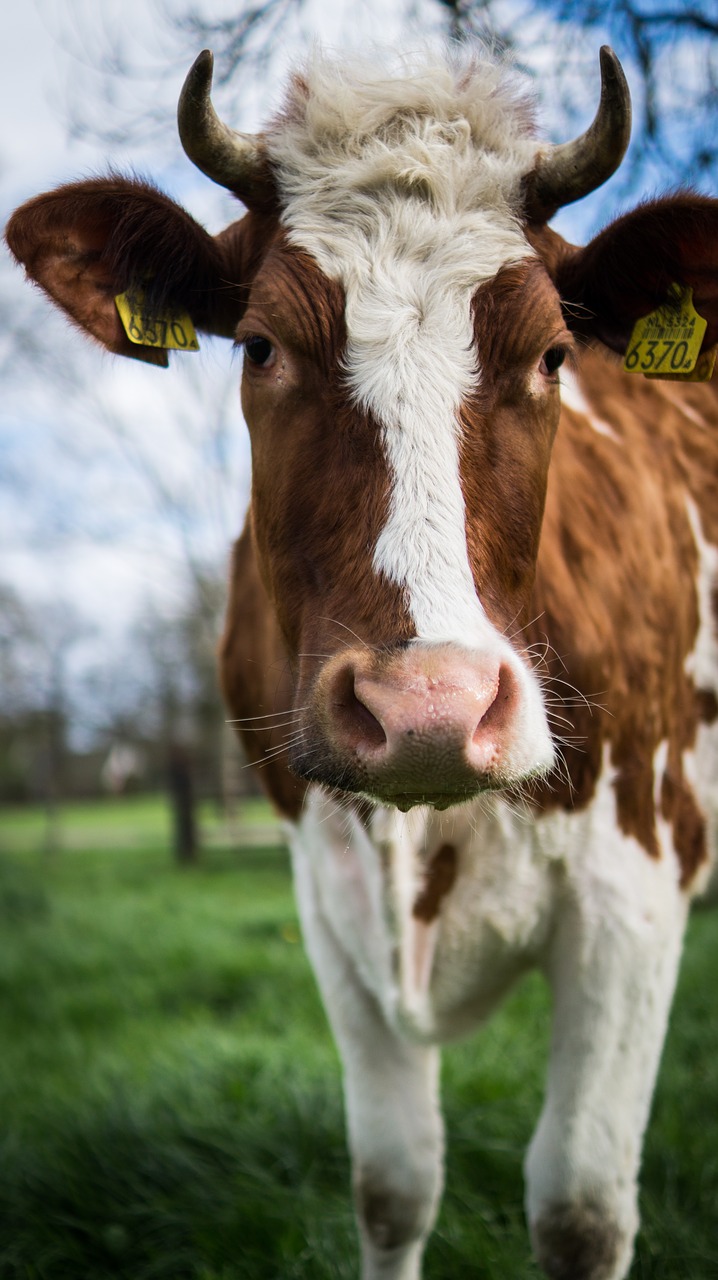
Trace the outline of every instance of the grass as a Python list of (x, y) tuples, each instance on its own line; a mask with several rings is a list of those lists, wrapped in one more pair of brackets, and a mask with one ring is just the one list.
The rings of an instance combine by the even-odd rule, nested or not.
[[(200, 867), (178, 872), (168, 854), (168, 827), (160, 803), (137, 798), (130, 803), (78, 806), (63, 815), (63, 850), (53, 858), (42, 855), (42, 815), (11, 810), (0, 824), (0, 1280), (295, 1280), (346, 1280), (357, 1275), (357, 1252), (349, 1197), (338, 1064), (297, 932), (286, 854), (278, 847), (233, 850), (205, 812), (206, 849)], [(479, 1036), (445, 1053), (444, 1088), (449, 1144), (447, 1189), (441, 1217), (427, 1254), (426, 1279), (529, 1280), (539, 1274), (531, 1261), (522, 1214), (521, 1159), (539, 1108), (547, 1042), (548, 1000), (539, 979), (528, 980)], [(715, 1209), (718, 1196), (718, 1025), (714, 974), (718, 965), (718, 919), (705, 913), (692, 924), (644, 1161), (643, 1226), (631, 1280), (711, 1280), (718, 1275)], [(242, 816), (252, 830), (268, 817), (261, 806)]]

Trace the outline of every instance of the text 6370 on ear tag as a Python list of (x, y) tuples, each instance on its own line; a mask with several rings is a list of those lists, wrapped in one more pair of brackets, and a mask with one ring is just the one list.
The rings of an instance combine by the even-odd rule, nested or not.
[(143, 291), (133, 290), (115, 296), (115, 302), (124, 330), (130, 341), (136, 344), (158, 348), (188, 351), (199, 351), (199, 344), (193, 324), (188, 314), (180, 312), (163, 315), (152, 315), (147, 312)]

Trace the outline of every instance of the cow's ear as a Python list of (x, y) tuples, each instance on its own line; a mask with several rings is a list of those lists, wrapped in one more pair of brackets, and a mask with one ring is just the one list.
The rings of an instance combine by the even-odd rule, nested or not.
[(703, 341), (704, 350), (718, 341), (718, 201), (686, 193), (646, 203), (630, 213), (617, 219), (584, 248), (569, 249), (559, 257), (552, 272), (563, 302), (568, 325), (576, 332), (594, 336), (616, 352), (625, 353), (635, 321), (666, 301), (672, 284), (692, 287), (695, 310), (709, 323)]
[(17, 210), (8, 224), (6, 236), (9, 248), (28, 273), (80, 328), (112, 352), (157, 364), (167, 365), (166, 351), (132, 343), (125, 334), (115, 303), (115, 296), (135, 286), (144, 289), (149, 310), (159, 312), (174, 306), (188, 312), (199, 329), (231, 338), (246, 301), (246, 285), (233, 284), (246, 279), (239, 257), (239, 235), (212, 237), (177, 204), (145, 182), (113, 176), (64, 186), (30, 201)]

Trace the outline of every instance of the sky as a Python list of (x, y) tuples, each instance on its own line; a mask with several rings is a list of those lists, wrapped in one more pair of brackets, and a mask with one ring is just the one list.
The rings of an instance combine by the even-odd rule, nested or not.
[[(173, 422), (194, 398), (199, 426), (203, 411), (201, 388), (186, 388), (186, 378), (219, 377), (219, 395), (231, 374), (237, 382), (239, 369), (228, 353), (202, 352), (200, 371), (165, 373), (106, 356), (83, 340), (45, 303), (37, 303), (19, 271), (4, 257), (0, 270), (0, 285), (12, 318), (24, 323), (30, 305), (33, 342), (57, 364), (72, 369), (80, 388), (25, 370), (6, 387), (0, 402), (0, 466), (11, 480), (0, 487), (0, 579), (19, 585), (30, 602), (63, 598), (87, 616), (100, 635), (115, 635), (150, 600), (169, 610), (181, 602), (183, 535), (155, 524), (150, 479), (137, 474), (130, 441), (118, 442), (107, 414), (119, 416), (123, 434), (140, 436), (145, 472), (170, 474), (177, 486), (197, 484), (190, 472), (194, 457), (181, 433), (173, 433)], [(69, 115), (84, 98), (96, 112), (102, 81), (95, 70), (117, 36), (126, 40), (128, 55), (146, 65), (162, 65), (166, 25), (161, 8), (131, 0), (91, 5), (53, 0), (29, 0), (6, 8), (0, 52), (0, 110), (5, 126), (0, 134), (0, 217), (3, 223), (16, 204), (64, 181), (104, 171), (109, 164), (150, 174), (214, 230), (228, 221), (230, 197), (218, 191), (184, 159), (172, 129), (167, 146), (137, 139), (130, 148), (69, 136)], [(237, 400), (236, 431), (240, 492), (218, 535), (225, 542), (240, 527), (247, 486), (248, 464), (246, 440)], [(162, 104), (170, 113), (182, 76), (161, 86)], [(148, 85), (140, 85), (139, 109), (153, 103)], [(117, 102), (118, 118), (126, 118), (126, 102)], [(113, 108), (104, 108), (105, 122), (112, 123)], [(209, 556), (221, 554), (216, 546), (204, 548)]]

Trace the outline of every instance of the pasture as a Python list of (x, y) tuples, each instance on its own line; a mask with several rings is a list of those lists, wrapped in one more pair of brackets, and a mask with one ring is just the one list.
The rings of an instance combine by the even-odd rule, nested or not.
[[(159, 800), (74, 806), (63, 815), (63, 849), (51, 859), (42, 853), (42, 815), (28, 809), (0, 815), (0, 1045), (0, 1280), (263, 1280), (349, 1280), (357, 1275), (357, 1250), (349, 1199), (338, 1063), (298, 935), (286, 853), (277, 846), (234, 848), (209, 812), (204, 815), (205, 846), (200, 867), (179, 871), (171, 864), (166, 818)], [(483, 1032), (445, 1053), (443, 1083), (448, 1136), (448, 1190), (426, 1260), (427, 1279), (527, 1280), (539, 1274), (531, 1261), (522, 1216), (521, 1158), (539, 1108), (547, 1042), (548, 998), (539, 977), (524, 984)], [(718, 1276), (716, 1208), (718, 1201), (718, 915), (704, 912), (692, 921), (645, 1153), (642, 1198), (643, 1225), (631, 1277), (637, 1280), (707, 1280)], [(242, 816), (256, 834), (270, 815), (256, 801)]]

